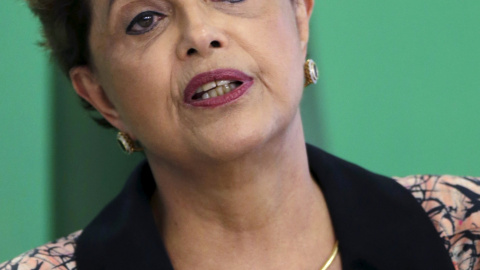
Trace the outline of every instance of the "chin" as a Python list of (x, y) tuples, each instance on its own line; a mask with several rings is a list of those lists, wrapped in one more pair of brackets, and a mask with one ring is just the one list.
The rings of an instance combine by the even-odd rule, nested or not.
[(260, 154), (269, 147), (274, 146), (276, 142), (281, 143), (283, 138), (288, 137), (288, 131), (293, 121), (294, 118), (281, 120), (279, 119), (273, 119), (263, 122), (250, 122), (237, 126), (232, 125), (227, 128), (224, 127), (221, 131), (217, 132), (212, 136), (206, 136), (206, 138), (215, 138), (212, 140), (204, 141), (201, 143), (200, 152), (213, 162), (229, 162), (241, 159), (248, 156)]
[(258, 130), (246, 131), (248, 130), (242, 131), (237, 130), (232, 132), (223, 132), (217, 135), (217, 139), (206, 142), (202, 142), (201, 148), (199, 149), (201, 153), (200, 156), (205, 156), (212, 162), (229, 162), (237, 160), (254, 153), (262, 148), (268, 140), (269, 138), (268, 132), (259, 132)]

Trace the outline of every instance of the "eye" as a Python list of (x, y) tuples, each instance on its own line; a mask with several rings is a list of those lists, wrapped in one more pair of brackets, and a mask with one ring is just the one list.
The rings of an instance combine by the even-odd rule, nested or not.
[(126, 30), (126, 33), (130, 35), (139, 35), (148, 32), (154, 28), (158, 23), (160, 21), (165, 17), (165, 15), (157, 12), (151, 11), (146, 11), (139, 14), (131, 21)]

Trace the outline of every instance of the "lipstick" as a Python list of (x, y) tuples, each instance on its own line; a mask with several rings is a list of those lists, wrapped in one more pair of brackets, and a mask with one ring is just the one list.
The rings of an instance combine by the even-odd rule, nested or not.
[(217, 107), (232, 102), (244, 95), (253, 84), (254, 82), (253, 78), (238, 70), (234, 69), (218, 69), (215, 70), (199, 74), (191, 79), (184, 91), (184, 102), (187, 104), (198, 107)]

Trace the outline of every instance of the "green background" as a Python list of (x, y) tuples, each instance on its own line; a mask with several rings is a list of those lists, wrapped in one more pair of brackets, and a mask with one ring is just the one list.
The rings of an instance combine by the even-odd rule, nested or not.
[[(307, 140), (339, 156), (385, 175), (435, 174), (480, 175), (479, 158), (480, 125), (478, 107), (480, 97), (480, 0), (453, 1), (439, 0), (367, 1), (357, 0), (343, 1), (317, 1), (311, 25), (310, 57), (316, 60), (322, 74), (318, 85), (308, 87), (305, 91), (302, 110)], [(67, 80), (51, 65), (45, 52), (35, 44), (40, 38), (38, 23), (21, 0), (3, 0), (0, 4), (1, 27), (0, 74), (1, 88), (0, 109), (2, 155), (0, 169), (0, 262), (52, 239), (82, 228), (118, 191), (129, 172), (142, 157), (125, 157), (117, 148), (113, 131), (103, 130), (95, 125), (81, 108)]]

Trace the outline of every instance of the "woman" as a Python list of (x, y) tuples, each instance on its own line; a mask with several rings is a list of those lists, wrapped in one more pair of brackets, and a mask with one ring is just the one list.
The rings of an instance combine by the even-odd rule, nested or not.
[[(132, 173), (123, 191), (82, 231), (41, 247), (3, 264), (0, 269), (32, 268), (39, 269), (247, 269), (454, 269), (452, 261), (464, 269), (474, 269), (477, 254), (453, 253), (451, 247), (469, 251), (467, 240), (452, 242), (449, 236), (471, 227), (456, 226), (448, 235), (439, 236), (433, 223), (442, 234), (448, 221), (440, 220), (456, 201), (446, 204), (440, 195), (442, 217), (432, 216), (434, 224), (421, 206), (429, 210), (431, 205), (417, 203), (430, 200), (422, 196), (432, 183), (448, 183), (459, 179), (414, 177), (398, 180), (418, 196), (417, 200), (405, 189), (392, 180), (369, 172), (305, 144), (298, 106), (304, 84), (317, 79), (312, 62), (305, 62), (308, 38), (308, 24), (314, 0), (157, 0), (100, 0), (94, 1), (32, 0), (29, 4), (42, 21), (53, 54), (70, 77), (77, 94), (97, 110), (108, 124), (120, 131), (118, 139), (127, 152), (142, 150), (147, 160)], [(464, 224), (476, 222), (471, 214), (460, 218)], [(452, 184), (445, 194), (463, 190)], [(471, 268), (465, 268), (465, 255)], [(479, 179), (463, 179), (474, 183)]]

